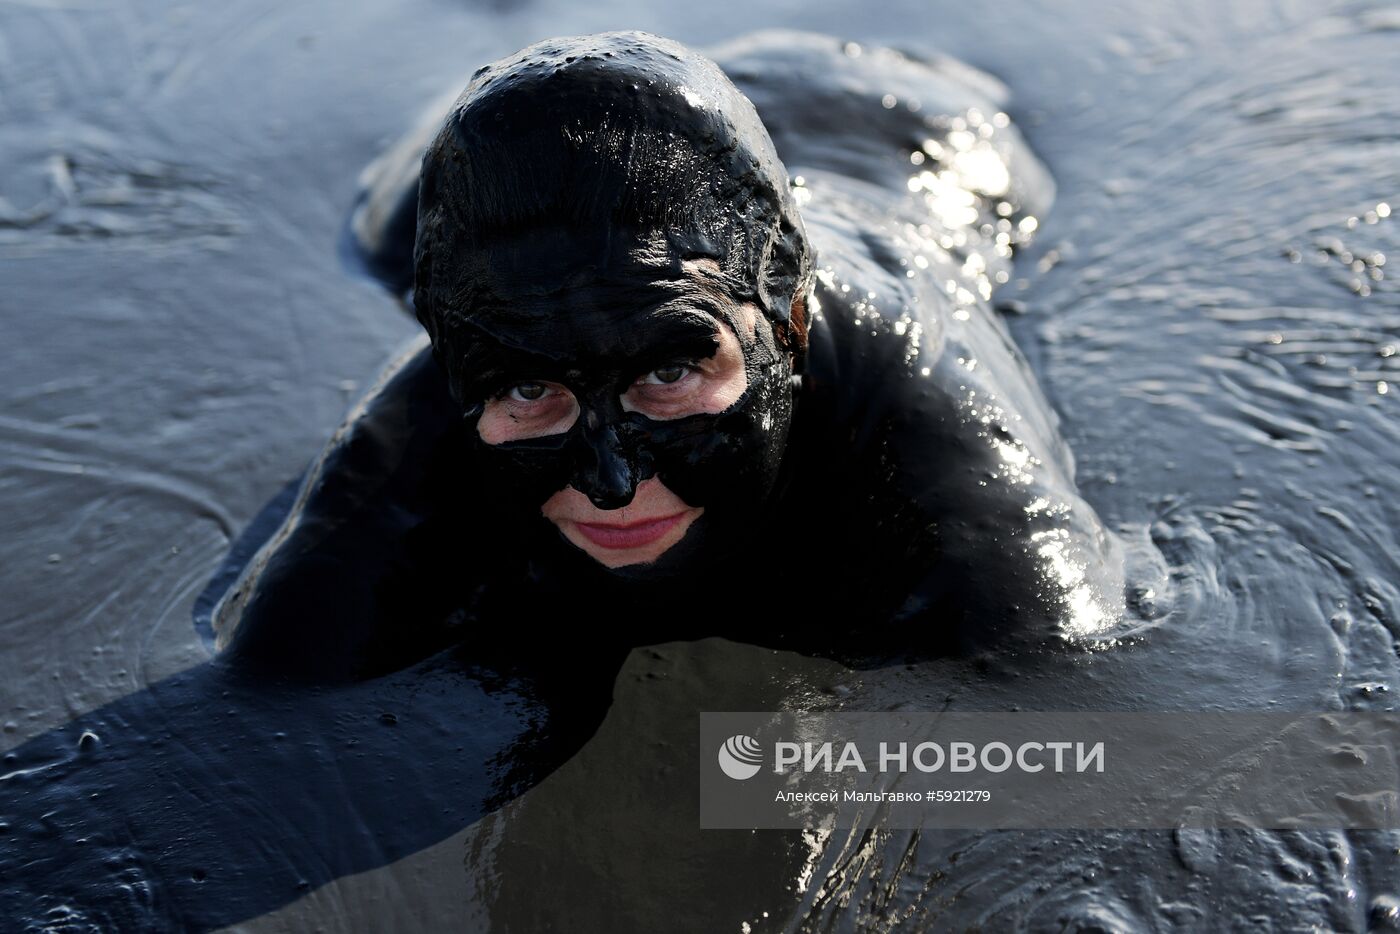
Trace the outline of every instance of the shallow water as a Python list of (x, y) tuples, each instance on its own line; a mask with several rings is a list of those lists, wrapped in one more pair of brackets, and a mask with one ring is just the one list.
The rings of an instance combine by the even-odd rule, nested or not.
[(852, 707), (1393, 709), (1398, 670), (1396, 353), (1400, 295), (1382, 257), (1400, 254), (1400, 182), (1400, 18), (1381, 4), (1083, 5), (1053, 14), (1035, 4), (885, 6), (878, 20), (839, 5), (771, 6), (730, 16), (617, 4), (603, 15), (546, 3), (509, 8), (423, 2), (393, 11), (249, 3), (226, 7), (7, 5), (0, 47), (0, 262), (7, 329), (0, 436), (6, 509), (2, 738), (9, 748), (202, 661), (208, 650), (189, 622), (193, 602), (235, 535), (304, 466), (394, 346), (415, 330), (376, 286), (344, 274), (335, 247), (359, 169), (476, 65), (546, 35), (636, 26), (702, 45), (762, 26), (790, 26), (955, 55), (998, 76), (1013, 90), (1010, 111), (1058, 183), (1056, 204), (998, 300), (1062, 418), (1083, 493), (1108, 523), (1155, 542), (1172, 564), (1178, 612), (1141, 638), (1105, 651), (972, 659), (864, 672), (717, 640), (632, 652), (597, 736), (531, 792), (443, 840), (307, 893), (248, 928), (383, 927), (389, 919), (520, 928), (883, 929), (901, 917), (941, 927), (1156, 929), (1250, 925), (1357, 929), (1384, 923), (1400, 889), (1396, 834), (917, 833), (876, 828), (838, 839), (699, 833), (689, 803), (693, 711), (802, 704)]

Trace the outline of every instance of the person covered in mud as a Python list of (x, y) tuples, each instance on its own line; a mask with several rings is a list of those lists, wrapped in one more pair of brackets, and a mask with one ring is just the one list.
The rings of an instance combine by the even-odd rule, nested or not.
[(356, 225), (357, 246), (387, 285), (408, 285), (425, 336), (394, 363), (312, 468), (293, 509), (219, 608), (217, 633), (232, 662), (315, 679), (361, 678), (397, 668), (455, 644), (479, 653), (551, 652), (575, 660), (593, 648), (716, 636), (831, 655), (855, 665), (994, 643), (1015, 633), (1090, 635), (1115, 625), (1122, 611), (1121, 561), (1115, 542), (1073, 490), (1071, 462), (1049, 409), (988, 300), (1047, 198), (1048, 181), (1004, 117), (984, 76), (811, 35), (748, 38), (720, 56), (748, 96), (710, 58), (646, 33), (615, 33), (544, 41), (479, 70), (427, 144), (413, 137), (378, 167)]

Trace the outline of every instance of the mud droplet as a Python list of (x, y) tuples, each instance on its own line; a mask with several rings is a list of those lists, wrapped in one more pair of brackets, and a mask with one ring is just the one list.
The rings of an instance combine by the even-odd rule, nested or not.
[(1373, 899), (1370, 906), (1370, 922), (1372, 930), (1400, 930), (1400, 899), (1393, 895), (1381, 895)]

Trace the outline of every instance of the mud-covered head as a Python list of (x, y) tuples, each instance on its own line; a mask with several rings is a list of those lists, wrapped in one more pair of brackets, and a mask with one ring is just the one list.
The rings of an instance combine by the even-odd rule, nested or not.
[[(644, 524), (653, 512), (682, 507), (705, 513), (700, 529), (739, 525), (768, 495), (778, 473), (792, 411), (792, 375), (805, 351), (811, 258), (786, 173), (754, 108), (713, 62), (669, 40), (634, 32), (548, 40), (477, 71), (423, 159), (415, 252), (415, 305), (456, 398), (480, 440), (481, 463), (500, 480), (492, 494), (547, 515), (570, 490), (584, 504), (571, 512), (585, 530), (590, 507), (614, 526)], [(566, 536), (603, 562), (602, 554), (554, 520)], [(621, 549), (618, 567), (645, 553)], [(654, 498), (659, 485), (673, 498)]]

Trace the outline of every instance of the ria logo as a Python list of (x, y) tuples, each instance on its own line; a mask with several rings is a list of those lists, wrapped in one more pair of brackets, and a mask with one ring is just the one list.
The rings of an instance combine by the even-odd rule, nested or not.
[(732, 779), (743, 780), (753, 777), (760, 769), (762, 762), (762, 754), (760, 744), (750, 736), (740, 734), (731, 737), (721, 745), (718, 755), (718, 762), (723, 772)]

